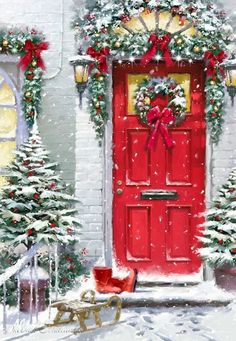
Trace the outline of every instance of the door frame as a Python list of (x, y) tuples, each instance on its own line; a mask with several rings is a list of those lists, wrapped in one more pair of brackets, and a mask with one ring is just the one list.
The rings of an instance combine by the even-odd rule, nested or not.
[[(113, 150), (112, 146), (113, 142), (113, 71), (112, 73), (113, 66), (113, 62), (120, 60), (123, 62), (130, 62), (128, 57), (119, 58), (111, 57), (108, 60), (108, 71), (111, 76), (107, 87), (107, 92), (112, 95), (107, 100), (107, 104), (108, 120), (105, 128), (105, 132), (102, 146), (103, 152), (103, 189), (102, 193), (103, 203), (103, 211), (104, 255), (105, 265), (110, 266), (114, 265), (113, 244), (113, 231), (112, 222), (113, 200)], [(212, 163), (213, 147), (210, 137), (209, 129), (206, 124), (206, 144), (205, 151), (206, 155), (205, 164), (205, 197), (206, 209), (210, 207), (211, 202), (213, 195), (212, 173), (213, 169)], [(204, 261), (200, 273), (202, 273), (202, 280), (211, 280), (213, 277), (213, 271)], [(140, 58), (136, 58), (136, 60), (140, 60)]]

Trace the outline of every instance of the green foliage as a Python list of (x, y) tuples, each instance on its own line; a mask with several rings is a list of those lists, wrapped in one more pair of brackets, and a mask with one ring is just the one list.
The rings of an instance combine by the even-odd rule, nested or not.
[(54, 242), (58, 242), (62, 244), (66, 244), (78, 239), (78, 229), (80, 225), (78, 221), (74, 216), (76, 211), (72, 206), (77, 200), (67, 192), (67, 186), (61, 181), (60, 177), (56, 172), (57, 164), (49, 162), (49, 153), (42, 144), (41, 138), (38, 131), (37, 124), (35, 123), (28, 140), (20, 148), (16, 153), (16, 158), (9, 167), (8, 172), (8, 178), (9, 184), (3, 186), (0, 195), (0, 221), (1, 225), (0, 232), (0, 240), (14, 245), (23, 244), (29, 249), (31, 245), (42, 241), (47, 244)]
[(210, 209), (207, 211), (206, 216), (205, 229), (200, 239), (203, 245), (199, 252), (206, 261), (212, 266), (220, 266), (224, 264), (236, 264), (236, 167), (231, 172), (227, 181), (219, 190), (218, 195), (215, 199)]

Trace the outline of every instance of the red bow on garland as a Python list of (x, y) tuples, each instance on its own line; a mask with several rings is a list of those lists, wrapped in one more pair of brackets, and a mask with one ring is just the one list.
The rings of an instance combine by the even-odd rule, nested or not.
[[(87, 54), (91, 56), (92, 58), (96, 59), (98, 63), (97, 67), (100, 72), (108, 73), (107, 56), (110, 55), (110, 49), (107, 47), (101, 48), (100, 51), (96, 51), (93, 47), (89, 47), (87, 50)], [(90, 65), (90, 71), (95, 65), (95, 63), (94, 63)]]
[(169, 148), (173, 147), (174, 143), (169, 134), (166, 125), (167, 125), (174, 122), (175, 120), (175, 116), (173, 115), (173, 111), (169, 108), (165, 108), (161, 111), (158, 105), (156, 107), (149, 109), (147, 113), (147, 120), (148, 124), (153, 125), (155, 125), (148, 143), (148, 149), (152, 149), (153, 147), (159, 131), (163, 137), (167, 148)]
[(224, 71), (223, 67), (220, 66), (219, 65), (222, 63), (227, 56), (224, 51), (219, 52), (217, 55), (214, 55), (211, 51), (207, 51), (204, 56), (204, 58), (207, 62), (208, 60), (207, 67), (207, 77), (213, 77), (217, 75), (217, 71), (216, 66), (218, 66), (219, 66), (219, 68), (220, 74), (221, 72), (222, 77), (224, 77)]
[(165, 61), (167, 66), (173, 66), (174, 64), (173, 60), (172, 59), (171, 54), (168, 48), (168, 46), (171, 40), (171, 38), (170, 34), (167, 34), (160, 38), (154, 33), (151, 33), (150, 37), (148, 41), (148, 42), (152, 44), (148, 51), (145, 53), (141, 60), (141, 64), (145, 65), (149, 63), (159, 50), (162, 52), (164, 60)]
[(26, 53), (20, 60), (18, 64), (18, 65), (24, 72), (29, 66), (29, 65), (34, 58), (37, 60), (37, 66), (41, 68), (41, 69), (45, 69), (45, 65), (43, 60), (41, 56), (41, 52), (48, 49), (49, 45), (47, 42), (43, 42), (36, 44), (35, 44), (30, 40), (26, 40), (24, 48), (24, 50)]

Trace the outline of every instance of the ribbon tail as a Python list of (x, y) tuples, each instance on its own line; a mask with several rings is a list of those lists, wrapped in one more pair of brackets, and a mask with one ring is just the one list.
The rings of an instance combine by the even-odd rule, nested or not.
[(156, 141), (159, 128), (160, 124), (160, 121), (157, 121), (156, 125), (155, 123), (155, 127), (152, 132), (150, 139), (149, 139), (147, 148), (150, 150), (154, 148), (155, 141)]
[(149, 49), (143, 56), (141, 59), (141, 64), (143, 65), (147, 65), (152, 59), (156, 54), (157, 53), (157, 49), (158, 49), (156, 45), (154, 43)]
[(28, 52), (27, 53), (27, 54), (21, 58), (18, 64), (19, 68), (21, 68), (24, 72), (27, 69), (32, 59), (32, 52), (30, 51)]
[(168, 148), (172, 148), (174, 145), (174, 143), (165, 125), (164, 124), (160, 124), (160, 127), (159, 127), (161, 135), (162, 135), (165, 143), (167, 147)]
[(167, 67), (171, 67), (174, 66), (174, 60), (173, 62), (171, 54), (168, 49), (163, 53), (163, 57), (166, 63)]

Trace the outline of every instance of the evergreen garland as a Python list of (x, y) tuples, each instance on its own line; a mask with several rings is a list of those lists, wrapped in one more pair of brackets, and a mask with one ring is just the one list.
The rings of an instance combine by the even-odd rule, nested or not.
[[(134, 32), (124, 29), (122, 34), (118, 33), (116, 28), (123, 27), (134, 17), (138, 17), (142, 12), (151, 13), (170, 12), (172, 17), (179, 16), (180, 26), (187, 21), (193, 25), (196, 29), (196, 34), (192, 36), (187, 36), (183, 34), (173, 34), (169, 47), (173, 59), (179, 62), (186, 60), (191, 63), (195, 60), (204, 60), (208, 68), (209, 60), (206, 59), (206, 52), (212, 52), (212, 62), (223, 51), (227, 51), (227, 46), (233, 39), (232, 28), (229, 24), (224, 12), (220, 10), (210, 1), (199, 1), (194, 2), (174, 0), (163, 0), (159, 1), (153, 0), (125, 0), (121, 1), (109, 0), (96, 0), (94, 7), (90, 4), (83, 15), (76, 13), (73, 23), (73, 27), (78, 31), (81, 38), (85, 38), (93, 50), (101, 55), (101, 49), (105, 47), (109, 49), (109, 56), (122, 60), (128, 53), (131, 63), (141, 57), (147, 52), (150, 47), (149, 38), (151, 33), (146, 31)], [(218, 142), (222, 129), (224, 110), (224, 77), (220, 65), (221, 59), (216, 64), (212, 73), (207, 72), (206, 89), (206, 119), (210, 130), (211, 138), (214, 143)], [(97, 135), (100, 139), (104, 133), (104, 128), (108, 118), (105, 96), (110, 75), (99, 67), (99, 57), (95, 58), (98, 61), (91, 78), (89, 85), (90, 95), (90, 107), (91, 119), (94, 123)], [(155, 33), (159, 36), (164, 36), (167, 32), (159, 28)], [(157, 57), (157, 61), (163, 57), (158, 53)]]
[[(39, 62), (39, 58), (33, 53), (32, 58), (24, 71), (24, 85), (23, 85), (21, 102), (24, 116), (30, 128), (33, 124), (36, 114), (40, 114), (41, 106), (42, 73), (43, 75), (42, 69)], [(35, 45), (45, 42), (45, 38), (43, 34), (38, 32), (34, 29), (30, 30), (28, 29), (22, 30), (16, 29), (8, 30), (0, 29), (0, 53), (3, 54), (18, 55), (22, 57), (27, 53), (25, 48), (26, 41), (30, 41)]]

